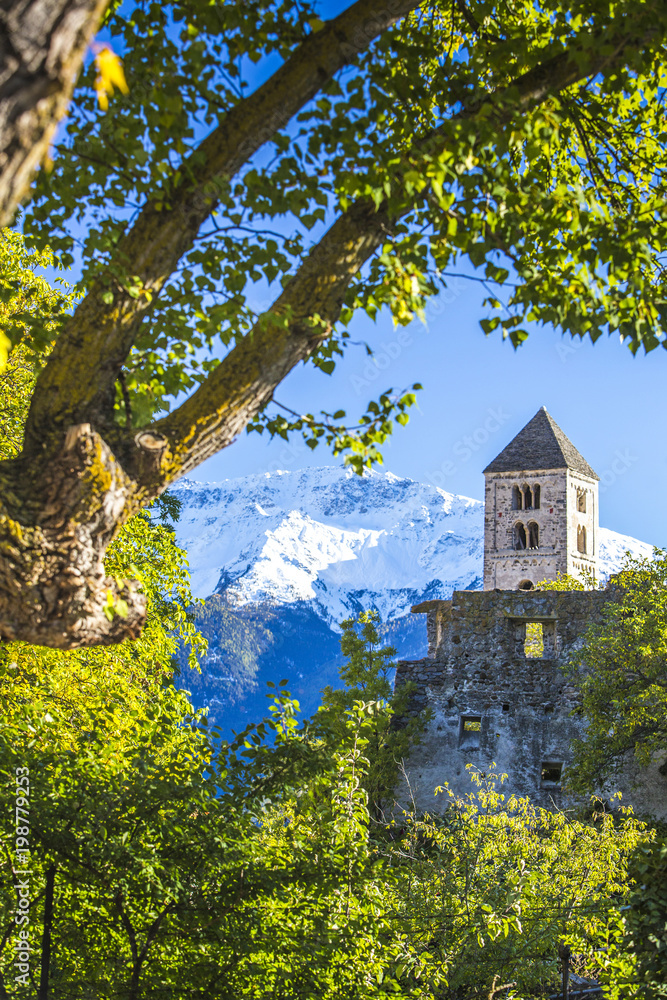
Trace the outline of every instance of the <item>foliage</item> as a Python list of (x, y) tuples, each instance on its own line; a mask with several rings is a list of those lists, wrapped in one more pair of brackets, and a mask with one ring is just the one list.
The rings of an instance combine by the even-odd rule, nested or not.
[(611, 599), (604, 605), (601, 624), (589, 628), (582, 647), (568, 669), (581, 691), (583, 713), (587, 723), (586, 738), (574, 742), (575, 763), (572, 780), (577, 788), (591, 790), (623, 769), (633, 757), (639, 766), (664, 762), (667, 754), (667, 553), (657, 550), (654, 559), (640, 558), (629, 559), (621, 572), (614, 577)]
[[(627, 858), (630, 851), (647, 838), (643, 828), (628, 813), (615, 821), (609, 813), (596, 816), (594, 823), (575, 819), (564, 813), (537, 809), (528, 799), (504, 798), (498, 789), (499, 777), (492, 771), (485, 774), (470, 769), (477, 789), (465, 799), (457, 799), (447, 787), (437, 790), (447, 796), (449, 807), (441, 819), (406, 815), (407, 831), (399, 849), (402, 867), (398, 920), (416, 951), (421, 940), (424, 977), (442, 961), (448, 964), (447, 988), (437, 992), (438, 997), (463, 1000), (511, 986), (516, 999), (553, 993), (558, 984), (558, 942), (577, 938), (578, 952), (588, 954), (589, 966), (610, 921), (616, 921), (616, 895), (628, 892)], [(606, 980), (612, 989), (628, 987), (627, 968), (611, 971)], [(631, 988), (623, 997), (636, 995)]]
[[(358, 710), (348, 714), (334, 739), (324, 740), (312, 732), (308, 724), (298, 727), (295, 711), (298, 707), (283, 690), (278, 692), (269, 729), (274, 731), (275, 743), (263, 742), (265, 727), (261, 725), (245, 744), (245, 762), (235, 775), (233, 756), (225, 762), (236, 788), (243, 814), (251, 813), (244, 846), (250, 889), (244, 907), (238, 906), (227, 923), (226, 947), (236, 963), (230, 970), (230, 996), (258, 997), (376, 997), (386, 995), (383, 972), (408, 948), (393, 932), (387, 917), (383, 891), (392, 874), (385, 869), (369, 835), (366, 797), (361, 785), (365, 763), (362, 713)], [(254, 928), (253, 940), (248, 941), (247, 927)]]
[(541, 623), (529, 622), (526, 625), (526, 636), (524, 648), (526, 656), (538, 658), (543, 656), (544, 646), (543, 628)]
[[(307, 56), (309, 43), (330, 30), (312, 4), (262, 0), (218, 4), (189, 0), (186, 4), (111, 5), (104, 23), (131, 84), (110, 94), (108, 112), (97, 106), (94, 64), (83, 73), (51, 171), (42, 173), (24, 225), (33, 246), (54, 248), (68, 263), (74, 259), (76, 234), (82, 226), (83, 284), (110, 307), (121, 300), (136, 314), (137, 332), (116, 396), (118, 422), (142, 426), (183, 392), (206, 380), (223, 352), (255, 330), (288, 324), (295, 302), (274, 313), (267, 307), (302, 269), (324, 224), (362, 204), (373, 205), (389, 219), (372, 261), (361, 270), (351, 264), (332, 313), (314, 298), (305, 325), (321, 335), (309, 358), (318, 371), (330, 374), (350, 342), (348, 324), (358, 309), (375, 318), (384, 308), (402, 325), (423, 314), (426, 300), (445, 286), (451, 273), (469, 265), (490, 290), (483, 327), (521, 344), (533, 323), (549, 323), (580, 339), (618, 332), (633, 351), (664, 345), (666, 316), (662, 261), (666, 236), (663, 208), (667, 159), (662, 103), (665, 80), (662, 5), (598, 0), (500, 3), (478, 0), (468, 5), (432, 0), (382, 32), (369, 21), (354, 26), (361, 51), (323, 83), (314, 99), (305, 95), (291, 122), (260, 122), (247, 96), (276, 63)], [(379, 456), (394, 419), (405, 424), (415, 392), (393, 386), (370, 404), (359, 427), (342, 413), (302, 415), (261, 402), (249, 426), (274, 434), (303, 433), (310, 447), (325, 439), (358, 468)], [(186, 214), (191, 194), (204, 221), (175, 253), (174, 261), (155, 283), (131, 256), (133, 234), (120, 246), (131, 221)], [(215, 174), (198, 190), (217, 149), (201, 137), (247, 105), (246, 141), (230, 176)], [(341, 277), (325, 265), (319, 276), (322, 286)], [(521, 97), (533, 72), (543, 88)]]
[(629, 909), (625, 918), (626, 937), (622, 942), (622, 949), (636, 957), (639, 976), (653, 991), (648, 994), (656, 997), (667, 996), (667, 982), (665, 976), (667, 965), (667, 841), (663, 832), (651, 844), (641, 844), (630, 858), (630, 872), (637, 885), (629, 900)]
[(332, 732), (356, 704), (366, 705), (367, 719), (364, 733), (369, 766), (364, 782), (372, 814), (376, 820), (382, 820), (387, 809), (391, 806), (401, 764), (412, 744), (418, 741), (425, 724), (425, 713), (415, 718), (406, 717), (412, 686), (404, 685), (395, 692), (390, 677), (396, 665), (392, 662), (397, 650), (390, 646), (380, 646), (379, 626), (381, 619), (377, 610), (369, 610), (342, 622), (341, 651), (348, 661), (340, 668), (340, 677), (347, 687), (335, 690), (327, 685), (322, 694), (322, 705), (315, 720)]
[(595, 575), (585, 569), (576, 577), (566, 573), (558, 572), (555, 580), (544, 580), (537, 584), (537, 589), (541, 590), (556, 591), (581, 591), (599, 589), (603, 589), (603, 584), (595, 579)]
[[(123, 694), (130, 712), (118, 713), (118, 699), (97, 715), (98, 729), (85, 731), (56, 704), (45, 719), (41, 703), (32, 715), (34, 743), (24, 743), (20, 755), (4, 737), (0, 746), (3, 797), (13, 797), (15, 762), (30, 768), (32, 899), (43, 901), (46, 872), (56, 871), (52, 932), (51, 995), (142, 1000), (164, 996), (216, 998), (354, 1000), (396, 996), (434, 1000), (471, 998), (512, 975), (518, 1000), (553, 982), (557, 942), (597, 915), (599, 936), (587, 935), (586, 946), (598, 946), (611, 896), (627, 892), (626, 857), (644, 835), (631, 818), (615, 821), (608, 815), (590, 825), (535, 809), (526, 801), (503, 802), (490, 780), (482, 780), (476, 797), (454, 801), (441, 821), (405, 814), (389, 838), (374, 838), (362, 783), (366, 767), (365, 712), (361, 706), (346, 714), (326, 740), (309, 722), (298, 725), (297, 706), (283, 688), (277, 692), (271, 719), (250, 728), (231, 744), (216, 745), (215, 735), (194, 719), (183, 695), (150, 683), (141, 691), (134, 683)], [(6, 873), (0, 897), (4, 941), (2, 968), (7, 995), (14, 996), (11, 950), (15, 897)], [(34, 976), (43, 942), (43, 927), (37, 918), (31, 925)], [(2, 809), (4, 850), (11, 845), (10, 811)], [(10, 701), (9, 718), (15, 723), (19, 713)]]
[[(2, 417), (3, 432), (0, 441), (0, 459), (15, 457), (21, 451), (24, 424), (30, 398), (33, 392), (40, 358), (46, 352), (66, 312), (74, 303), (76, 296), (64, 280), (57, 276), (54, 286), (37, 273), (38, 269), (59, 267), (58, 262), (48, 246), (41, 252), (27, 249), (22, 236), (6, 228), (0, 230), (0, 321), (3, 328), (0, 332), (0, 413)], [(16, 346), (11, 351), (11, 341), (2, 330), (12, 330)]]
[(74, 304), (77, 297), (68, 283), (62, 277), (56, 277), (54, 286), (44, 277), (36, 272), (40, 269), (63, 269), (48, 243), (39, 250), (27, 247), (24, 237), (8, 228), (2, 228), (0, 232), (0, 313), (3, 329), (11, 336), (1, 335), (12, 344), (21, 343), (27, 351), (40, 353), (47, 350), (64, 317)]
[[(48, 729), (37, 712), (35, 741), (18, 756), (4, 740), (1, 747), (4, 796), (12, 796), (17, 759), (30, 770), (32, 868), (36, 902), (43, 898), (46, 872), (55, 871), (51, 987), (53, 996), (125, 997), (129, 1000), (158, 996), (245, 997), (332, 997), (384, 995), (376, 974), (403, 945), (397, 938), (378, 949), (384, 926), (381, 886), (371, 875), (377, 859), (367, 836), (367, 812), (357, 773), (362, 761), (358, 722), (351, 717), (343, 740), (328, 747), (296, 729), (295, 706), (285, 691), (278, 692), (274, 718), (220, 749), (213, 762), (211, 736), (194, 721), (183, 694), (149, 685), (142, 711), (136, 685), (130, 689), (131, 717), (123, 720), (114, 705), (97, 721), (113, 723), (77, 734), (65, 714), (48, 715)], [(15, 898), (6, 872), (0, 897), (4, 933), (4, 986), (13, 997), (11, 937)], [(35, 956), (43, 946), (42, 930), (36, 920), (30, 925)], [(12, 832), (5, 817), (5, 851)]]
[(536, 589), (542, 590), (559, 591), (582, 591), (586, 589), (584, 583), (579, 577), (575, 577), (569, 574), (564, 574), (559, 571), (555, 580), (544, 580), (537, 584)]
[[(29, 776), (29, 823), (30, 861), (34, 916), (31, 927), (35, 957), (43, 946), (36, 908), (44, 899), (47, 873), (55, 873), (58, 952), (52, 973), (54, 987), (60, 988), (108, 960), (118, 963), (120, 926), (128, 915), (122, 904), (127, 885), (142, 885), (144, 916), (148, 920), (159, 899), (173, 891), (164, 867), (164, 852), (182, 856), (188, 840), (173, 837), (192, 826), (195, 803), (201, 799), (201, 771), (211, 757), (207, 737), (191, 725), (194, 717), (185, 695), (171, 684), (174, 654), (181, 642), (189, 646), (193, 663), (204, 647), (187, 610), (192, 602), (184, 552), (175, 545), (173, 530), (165, 519), (176, 510), (172, 500), (163, 501), (153, 517), (142, 511), (124, 527), (108, 552), (107, 571), (113, 574), (134, 572), (148, 598), (147, 624), (140, 639), (108, 649), (88, 649), (63, 653), (19, 643), (5, 644), (0, 653), (0, 687), (4, 709), (0, 723), (0, 780), (6, 805), (15, 795), (17, 767)], [(3, 808), (2, 847), (5, 861), (0, 892), (3, 920), (1, 968), (5, 990), (15, 983), (12, 952), (16, 898), (12, 875), (12, 856), (15, 838), (13, 809)], [(87, 942), (103, 932), (108, 933), (101, 953), (94, 952), (90, 966)], [(143, 825), (147, 841), (141, 841), (136, 830)], [(103, 982), (95, 995), (108, 996)]]
[(99, 46), (94, 46), (95, 54), (95, 64), (97, 71), (95, 82), (95, 89), (99, 107), (105, 112), (108, 107), (108, 97), (114, 93), (114, 89), (118, 88), (123, 94), (128, 94), (129, 90), (124, 74), (122, 63), (114, 52), (107, 46)]

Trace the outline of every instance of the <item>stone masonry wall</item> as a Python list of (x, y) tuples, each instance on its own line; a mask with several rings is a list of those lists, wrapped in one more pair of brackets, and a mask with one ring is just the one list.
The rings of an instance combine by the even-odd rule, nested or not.
[[(584, 572), (598, 578), (598, 535), (599, 529), (598, 506), (598, 482), (568, 469), (567, 566), (567, 573), (580, 578)], [(586, 532), (586, 553), (581, 553), (578, 549), (577, 539), (579, 527), (584, 527)], [(579, 495), (583, 495), (585, 499), (586, 512), (579, 511), (577, 501)]]
[[(534, 585), (544, 580), (555, 580), (559, 572), (578, 575), (583, 567), (597, 576), (597, 482), (569, 469), (485, 474), (484, 590), (516, 590), (523, 581), (529, 581)], [(531, 521), (538, 525), (539, 543), (537, 548), (518, 549), (514, 548), (514, 528), (519, 521), (526, 527)], [(540, 488), (540, 507), (516, 510), (513, 505), (513, 488), (527, 485), (534, 489), (537, 484)], [(577, 548), (577, 530), (580, 525), (587, 529), (587, 553), (582, 555)], [(577, 497), (579, 493), (586, 494), (586, 512), (577, 511)]]
[[(484, 589), (515, 590), (524, 579), (535, 584), (545, 579), (550, 580), (556, 579), (558, 572), (565, 572), (567, 565), (567, 469), (557, 471), (539, 470), (529, 473), (492, 473), (485, 476)], [(526, 526), (533, 520), (539, 527), (539, 547), (534, 549), (515, 550), (513, 536), (515, 523), (521, 522)], [(513, 508), (513, 487), (528, 485), (533, 489), (538, 483), (541, 494), (539, 509), (517, 510)]]
[[(570, 713), (578, 704), (578, 694), (561, 669), (581, 643), (587, 626), (598, 621), (611, 591), (600, 592), (512, 591), (455, 592), (451, 601), (429, 601), (415, 607), (413, 611), (427, 614), (428, 657), (417, 661), (400, 661), (396, 676), (396, 686), (411, 681), (416, 685), (409, 712), (415, 713), (428, 706), (434, 714), (421, 744), (415, 747), (406, 765), (412, 791), (419, 808), (434, 810), (434, 788), (447, 782), (458, 795), (473, 790), (465, 764), (487, 769), (495, 761), (498, 772), (509, 774), (503, 792), (529, 796), (538, 804), (547, 808), (567, 805), (559, 780), (554, 780), (559, 768), (565, 773), (571, 760), (570, 742), (583, 731), (582, 719)], [(633, 792), (630, 797), (638, 809), (667, 817), (667, 781), (656, 772), (648, 776), (642, 793)], [(544, 644), (543, 656), (535, 657), (525, 655), (526, 623), (540, 623)]]

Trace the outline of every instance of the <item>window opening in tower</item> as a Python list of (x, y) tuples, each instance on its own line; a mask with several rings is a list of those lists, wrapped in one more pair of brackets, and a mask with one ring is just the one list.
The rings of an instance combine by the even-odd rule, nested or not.
[(514, 548), (518, 550), (526, 549), (527, 545), (526, 540), (526, 533), (524, 525), (518, 521), (514, 528)]
[(577, 533), (577, 549), (580, 553), (585, 554), (587, 550), (586, 545), (586, 530), (584, 526), (578, 526)]

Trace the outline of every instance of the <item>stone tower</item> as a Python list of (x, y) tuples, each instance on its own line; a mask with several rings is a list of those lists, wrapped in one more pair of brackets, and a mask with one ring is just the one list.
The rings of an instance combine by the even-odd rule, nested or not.
[(559, 572), (579, 576), (585, 573), (598, 577), (598, 476), (550, 416), (543, 407), (485, 469), (484, 590), (530, 590), (541, 580), (554, 580)]

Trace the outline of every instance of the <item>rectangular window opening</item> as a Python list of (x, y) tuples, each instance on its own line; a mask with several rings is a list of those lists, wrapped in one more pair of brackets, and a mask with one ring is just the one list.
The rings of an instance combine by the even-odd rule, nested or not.
[(540, 622), (526, 622), (526, 632), (524, 646), (524, 651), (526, 658), (542, 658), (544, 654), (544, 635), (543, 624)]
[(541, 767), (541, 781), (542, 787), (556, 787), (560, 786), (561, 782), (563, 763), (554, 761), (543, 761)]
[(469, 749), (477, 749), (480, 745), (482, 717), (477, 715), (466, 715), (461, 717), (459, 735), (459, 747)]
[(503, 703), (502, 706), (502, 712), (505, 714), (509, 713), (510, 709), (510, 707), (509, 703)]

